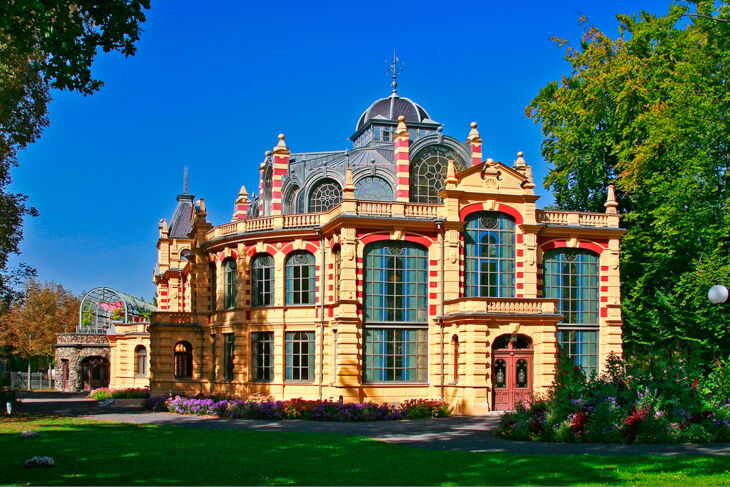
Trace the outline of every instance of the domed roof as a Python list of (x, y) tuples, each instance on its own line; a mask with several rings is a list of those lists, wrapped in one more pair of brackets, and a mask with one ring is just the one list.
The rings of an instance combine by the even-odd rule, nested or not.
[(393, 93), (388, 97), (377, 100), (371, 104), (369, 108), (365, 110), (359, 119), (357, 124), (356, 131), (361, 129), (369, 120), (374, 119), (388, 120), (395, 121), (399, 115), (405, 116), (406, 125), (409, 122), (417, 122), (432, 121), (429, 115), (424, 108), (411, 100)]

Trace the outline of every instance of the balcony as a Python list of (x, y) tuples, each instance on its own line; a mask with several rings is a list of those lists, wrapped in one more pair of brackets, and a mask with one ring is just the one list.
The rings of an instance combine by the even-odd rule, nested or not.
[(540, 298), (458, 298), (460, 299), (450, 300), (445, 302), (444, 311), (445, 316), (461, 314), (527, 315), (557, 315), (557, 300)]

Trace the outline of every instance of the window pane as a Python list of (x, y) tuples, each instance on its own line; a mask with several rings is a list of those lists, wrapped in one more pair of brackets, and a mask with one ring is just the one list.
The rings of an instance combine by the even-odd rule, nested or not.
[(581, 367), (586, 374), (597, 374), (598, 352), (598, 331), (594, 330), (583, 331), (579, 330), (560, 330), (558, 333), (558, 341), (561, 353), (566, 355), (577, 365)]
[(324, 212), (329, 210), (340, 204), (342, 197), (342, 192), (338, 183), (331, 179), (325, 179), (315, 185), (310, 193), (309, 204), (309, 212)]
[(515, 224), (513, 218), (498, 212), (480, 212), (469, 216), (466, 222), (466, 227), (464, 235), (465, 246), (466, 297), (514, 297), (515, 251)]
[(268, 254), (259, 254), (252, 260), (252, 306), (269, 306), (273, 305), (274, 275), (273, 269), (274, 265), (273, 257)]
[(422, 382), (427, 380), (427, 329), (387, 329), (367, 328), (365, 332), (364, 351), (364, 382), (373, 382), (406, 381)]
[(314, 352), (315, 348), (314, 337), (314, 332), (286, 332), (286, 380), (297, 381), (306, 381), (310, 382), (314, 380), (314, 369), (315, 365)]
[(410, 165), (410, 198), (411, 202), (430, 203), (441, 203), (441, 199), (438, 193), (443, 190), (449, 159), (453, 159), (457, 171), (464, 170), (466, 166), (462, 158), (451, 148), (441, 145), (431, 145), (419, 151), (412, 157)]
[(286, 263), (286, 303), (295, 305), (310, 304), (315, 304), (315, 299), (316, 284), (315, 261), (314, 256), (308, 252), (295, 252), (288, 257)]
[(254, 381), (272, 381), (274, 376), (273, 332), (258, 332), (252, 334), (252, 377)]

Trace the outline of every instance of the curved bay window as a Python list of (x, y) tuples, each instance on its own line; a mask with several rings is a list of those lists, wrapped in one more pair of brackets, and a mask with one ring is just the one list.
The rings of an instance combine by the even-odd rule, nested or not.
[(174, 374), (176, 379), (188, 379), (192, 378), (192, 366), (193, 350), (191, 344), (185, 341), (181, 341), (176, 344), (174, 350)]
[(289, 255), (286, 261), (285, 271), (286, 275), (286, 304), (291, 305), (306, 305), (315, 303), (316, 282), (315, 263), (315, 258), (311, 253), (304, 251), (298, 251)]
[(224, 305), (225, 309), (231, 309), (236, 307), (237, 293), (237, 266), (236, 261), (232, 258), (228, 258), (223, 262), (224, 272)]
[(466, 221), (466, 227), (464, 235), (465, 247), (465, 259), (466, 297), (514, 297), (515, 291), (515, 223), (512, 218), (504, 214), (496, 212), (479, 212), (468, 217)]
[(140, 376), (147, 376), (147, 352), (146, 348), (142, 345), (137, 345), (135, 348), (135, 360), (134, 364), (135, 366), (135, 375)]
[(324, 179), (316, 184), (311, 190), (309, 200), (309, 212), (326, 212), (338, 205), (339, 205), (342, 199), (342, 191), (340, 185), (335, 181), (331, 179)]
[(598, 351), (599, 300), (598, 296), (599, 284), (599, 258), (597, 254), (586, 250), (561, 248), (548, 250), (543, 256), (544, 270), (543, 277), (545, 298), (558, 299), (558, 312), (563, 315), (563, 320), (559, 323), (558, 340), (561, 353), (569, 357), (587, 373), (597, 373)]
[(444, 189), (444, 185), (449, 159), (454, 160), (456, 170), (459, 171), (465, 168), (465, 164), (462, 158), (451, 148), (444, 145), (430, 145), (415, 153), (410, 162), (410, 201), (420, 203), (442, 203), (439, 192)]
[(359, 180), (355, 185), (355, 198), (359, 200), (376, 201), (393, 201), (393, 191), (390, 185), (382, 178), (375, 176), (369, 176)]
[(252, 271), (251, 275), (252, 301), (252, 306), (269, 306), (273, 305), (274, 288), (274, 260), (272, 256), (268, 254), (258, 254), (252, 261), (251, 267)]
[(369, 244), (365, 249), (364, 286), (364, 321), (366, 327), (364, 341), (364, 382), (410, 381), (421, 382), (426, 381), (427, 359), (427, 250), (419, 245), (403, 242), (386, 241)]

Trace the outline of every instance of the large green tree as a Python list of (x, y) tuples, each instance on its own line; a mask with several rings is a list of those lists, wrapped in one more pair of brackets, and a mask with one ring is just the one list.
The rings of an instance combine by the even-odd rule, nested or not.
[(100, 49), (105, 52), (116, 51), (128, 56), (135, 54), (135, 44), (141, 32), (140, 24), (145, 20), (144, 9), (149, 9), (149, 0), (2, 0), (0, 4), (0, 311), (7, 308), (12, 300), (18, 297), (18, 283), (33, 274), (33, 270), (25, 266), (8, 270), (8, 256), (18, 253), (24, 215), (37, 215), (36, 209), (26, 206), (26, 195), (8, 192), (7, 187), (11, 181), (11, 168), (17, 164), (17, 153), (38, 139), (48, 122), (47, 111), (51, 88), (90, 94), (102, 87), (102, 81), (93, 78), (91, 69), (95, 56)]
[(557, 207), (571, 210), (602, 211), (608, 184), (616, 184), (623, 226), (629, 229), (622, 243), (622, 275), (626, 342), (636, 345), (681, 344), (713, 353), (730, 353), (730, 305), (710, 305), (706, 290), (720, 279), (730, 280), (730, 71), (730, 3), (703, 1), (692, 3), (671, 2), (667, 15), (657, 16), (643, 11), (639, 18), (619, 14), (620, 32), (616, 40), (592, 26), (585, 29), (579, 48), (567, 47), (566, 59), (573, 70), (559, 82), (548, 83), (527, 108), (527, 115), (541, 124), (544, 137), (541, 153), (551, 166), (544, 185), (553, 191)]

